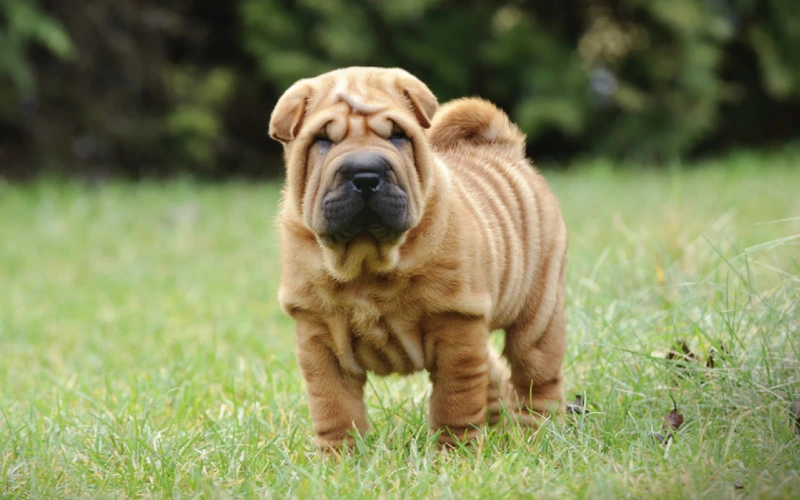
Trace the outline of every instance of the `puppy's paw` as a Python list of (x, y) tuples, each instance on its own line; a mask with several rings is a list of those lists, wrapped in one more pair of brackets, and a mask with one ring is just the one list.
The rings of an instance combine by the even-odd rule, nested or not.
[(315, 446), (319, 454), (326, 456), (338, 455), (343, 453), (347, 453), (355, 447), (355, 443), (356, 437), (353, 431), (345, 433), (335, 433), (319, 434), (315, 436), (314, 441)]
[(462, 444), (474, 444), (483, 439), (484, 433), (482, 427), (473, 426), (463, 427), (439, 426), (441, 427), (431, 429), (431, 433), (438, 433), (437, 440), (440, 446), (447, 448), (454, 448)]
[(556, 400), (529, 400), (527, 401), (518, 401), (510, 415), (513, 421), (517, 424), (535, 428), (540, 426), (544, 421), (561, 416), (564, 412), (564, 407), (563, 402)]

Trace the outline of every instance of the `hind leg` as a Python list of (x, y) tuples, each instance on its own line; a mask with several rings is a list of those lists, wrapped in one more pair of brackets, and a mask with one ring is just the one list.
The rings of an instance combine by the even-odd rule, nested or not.
[(557, 285), (555, 296), (539, 301), (537, 311), (524, 317), (506, 331), (506, 343), (504, 354), (510, 365), (510, 388), (513, 395), (506, 403), (512, 410), (517, 421), (530, 425), (536, 425), (541, 418), (560, 411), (564, 399), (562, 383), (562, 364), (566, 349), (566, 320), (564, 290), (564, 279), (562, 274)]
[(508, 364), (490, 344), (489, 349), (489, 383), (487, 413), (487, 420), (490, 426), (500, 423), (502, 417), (501, 410), (502, 405), (508, 405), (508, 401), (513, 400), (513, 390), (510, 384), (510, 370)]

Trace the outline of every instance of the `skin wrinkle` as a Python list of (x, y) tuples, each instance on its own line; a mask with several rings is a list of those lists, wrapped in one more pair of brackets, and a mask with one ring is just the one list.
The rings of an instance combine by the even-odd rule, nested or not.
[[(518, 215), (514, 226), (516, 241), (519, 241), (522, 248), (532, 248), (531, 237), (529, 229), (529, 218), (528, 216), (531, 211), (531, 205), (534, 201), (536, 196), (530, 189), (527, 183), (517, 175), (515, 171), (510, 172), (511, 181), (505, 185), (509, 188), (510, 196), (505, 197), (513, 202), (513, 207), (509, 209), (510, 213)], [(521, 258), (521, 264), (523, 271), (518, 277), (517, 281), (519, 284), (510, 295), (519, 297), (520, 301), (524, 302), (527, 294), (522, 285), (531, 281), (535, 270), (528, 259), (523, 258), (524, 254), (518, 253), (514, 254), (517, 258)], [(526, 161), (525, 166), (520, 168), (530, 168)], [(524, 190), (524, 195), (520, 192)], [(508, 300), (507, 296), (504, 301)]]
[[(484, 212), (483, 208), (478, 200), (465, 195), (466, 204), (473, 216), (473, 220), (480, 225), (480, 234), (488, 234), (491, 230), (489, 220), (483, 216)], [(486, 241), (489, 246), (489, 255), (498, 255), (498, 246), (500, 243), (493, 238), (486, 238)], [(496, 260), (492, 259), (487, 262), (481, 263), (493, 269), (493, 274), (497, 274), (496, 268), (499, 264)], [(461, 176), (459, 184), (462, 192), (467, 190), (463, 181), (470, 182), (468, 176)]]
[(334, 320), (328, 325), (333, 338), (337, 353), (342, 366), (344, 368), (355, 374), (361, 374), (365, 372), (364, 368), (356, 359), (355, 354), (349, 333), (348, 321), (346, 317), (334, 317)]
[[(499, 254), (510, 260), (521, 259), (522, 253), (515, 232), (510, 208), (505, 204), (490, 204), (487, 208), (487, 212), (493, 216), (496, 228), (500, 233), (496, 239), (502, 246)], [(496, 172), (497, 166), (481, 164), (480, 172), (469, 170), (465, 171), (468, 177), (475, 179), (482, 178), (485, 182), (476, 182), (472, 184), (484, 192), (484, 198), (498, 198), (508, 200), (510, 187), (507, 181), (501, 178)], [(521, 286), (521, 276), (512, 276), (512, 271), (520, 267), (514, 262), (504, 262), (501, 279), (498, 284), (502, 284), (502, 287), (498, 286), (498, 293), (495, 297), (496, 302), (504, 305), (513, 312), (497, 314), (502, 318), (508, 314), (515, 316), (517, 311), (521, 308), (521, 304), (509, 303), (510, 297), (519, 297), (519, 290)], [(512, 248), (505, 248), (508, 244)]]
[[(485, 202), (491, 195), (488, 183), (468, 170), (458, 178), (465, 181), (463, 185), (468, 192), (472, 192), (474, 196), (467, 196), (467, 199), (476, 200), (473, 210), (477, 221), (481, 223), (484, 234), (494, 233), (494, 237), (486, 238), (491, 247), (490, 255), (499, 257), (491, 259), (488, 265), (492, 266), (494, 275), (501, 274), (501, 279), (492, 284), (492, 296), (495, 301), (501, 295), (500, 289), (508, 284), (507, 278), (511, 270), (507, 261), (507, 251), (505, 238), (499, 236), (497, 231), (500, 220), (497, 213), (492, 204)], [(500, 226), (500, 233), (504, 232)], [(480, 193), (476, 197), (474, 193)]]
[[(399, 69), (349, 68), (294, 84), (280, 100), (271, 119), (270, 134), (285, 143), (288, 187), (279, 217), (283, 276), (279, 297), (283, 308), (297, 320), (298, 355), (308, 387), (309, 408), (320, 449), (352, 444), (351, 430), (368, 431), (362, 396), (365, 372), (406, 374), (426, 368), (433, 383), (429, 410), (432, 430), (446, 430), (439, 439), (444, 443), (453, 442), (452, 434), (476, 438), (484, 421), (499, 422), (500, 397), (515, 421), (534, 426), (539, 419), (528, 410), (546, 413), (563, 399), (561, 365), (565, 348), (564, 277), (566, 232), (556, 201), (545, 182), (524, 157), (524, 137), (499, 109), (476, 98), (452, 102), (436, 112), (436, 99), (422, 83)], [(347, 156), (359, 151), (380, 155), (391, 166), (390, 182), (405, 192), (408, 228), (397, 241), (379, 241), (365, 234), (328, 242), (323, 236), (327, 223), (321, 207), (326, 194), (343, 186), (338, 171)], [(505, 360), (487, 345), (492, 328), (506, 329)], [(333, 144), (324, 156), (311, 145), (323, 126)], [(394, 128), (402, 131), (410, 140), (399, 143), (389, 140)], [(396, 210), (397, 199), (387, 190), (386, 207)], [(297, 174), (305, 169), (307, 180), (298, 193)], [(302, 126), (289, 138), (297, 116), (302, 116)], [(310, 344), (308, 336), (328, 339)], [(308, 106), (300, 112), (292, 106)]]
[[(531, 229), (539, 222), (533, 223), (530, 209), (524, 210), (519, 210), (521, 218), (519, 229), (521, 239), (524, 248), (530, 249), (535, 248), (534, 239), (535, 232)], [(511, 182), (512, 191), (519, 207), (524, 206), (523, 200), (529, 200), (536, 204), (536, 193), (531, 190), (530, 186), (521, 179), (519, 175), (515, 173), (513, 182)], [(536, 269), (528, 259), (524, 259), (524, 265), (523, 282), (528, 283), (532, 282), (535, 275)], [(526, 161), (526, 166), (529, 166)]]

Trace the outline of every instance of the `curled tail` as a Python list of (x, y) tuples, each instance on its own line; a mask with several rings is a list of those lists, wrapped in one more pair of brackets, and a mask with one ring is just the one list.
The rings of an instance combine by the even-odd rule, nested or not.
[(432, 146), (440, 150), (446, 150), (462, 145), (480, 145), (491, 144), (507, 146), (525, 156), (525, 135), (509, 119), (507, 115), (493, 104), (485, 100), (477, 98), (463, 98), (448, 102), (438, 110), (434, 116), (431, 127), (428, 131), (428, 138)]

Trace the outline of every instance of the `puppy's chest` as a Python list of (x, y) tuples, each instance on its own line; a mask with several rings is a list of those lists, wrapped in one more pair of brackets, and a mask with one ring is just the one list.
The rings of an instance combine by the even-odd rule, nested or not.
[(338, 290), (330, 298), (335, 307), (331, 329), (337, 354), (344, 367), (357, 371), (371, 371), (381, 375), (394, 373), (407, 374), (424, 369), (427, 364), (427, 357), (420, 325), (418, 308), (408, 304), (403, 304), (400, 297), (394, 296), (386, 290), (362, 290)]

